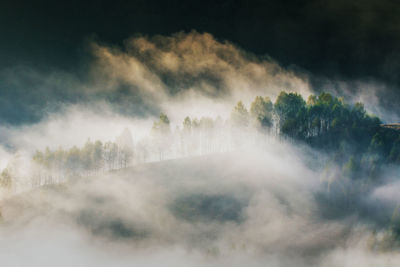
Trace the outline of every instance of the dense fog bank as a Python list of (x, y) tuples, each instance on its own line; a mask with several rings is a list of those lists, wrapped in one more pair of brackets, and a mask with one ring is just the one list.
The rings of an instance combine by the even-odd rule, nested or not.
[[(379, 205), (379, 217), (392, 220), (394, 200), (385, 193), (395, 190), (397, 183), (388, 182), (358, 195), (352, 186), (359, 186), (357, 182), (340, 191), (345, 178), (326, 182), (334, 168), (327, 170), (319, 167), (313, 160), (324, 160), (323, 156), (312, 150), (296, 147), (289, 143), (270, 138), (264, 147), (200, 157), (151, 163), (90, 177), (76, 179), (63, 184), (46, 186), (8, 199), (1, 204), (1, 233), (2, 259), (9, 266), (37, 266), (50, 265), (67, 266), (72, 263), (77, 266), (98, 265), (130, 266), (135, 263), (149, 266), (162, 264), (171, 265), (217, 266), (221, 264), (265, 266), (310, 266), (363, 266), (372, 260), (376, 265), (395, 266), (398, 262), (393, 250), (396, 244), (386, 223), (376, 219)], [(344, 198), (350, 204), (346, 214), (337, 214), (337, 205), (341, 205)], [(367, 206), (371, 214), (360, 214), (356, 212)]]

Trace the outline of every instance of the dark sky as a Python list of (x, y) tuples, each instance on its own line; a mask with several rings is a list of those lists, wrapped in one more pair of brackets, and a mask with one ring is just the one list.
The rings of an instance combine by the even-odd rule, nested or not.
[(400, 67), (400, 3), (395, 0), (292, 0), (252, 1), (246, 0), (204, 0), (200, 1), (178, 0), (159, 1), (149, 0), (113, 1), (15, 1), (2, 0), (0, 4), (0, 71), (21, 65), (28, 65), (38, 69), (59, 69), (74, 72), (85, 60), (85, 39), (94, 37), (103, 42), (114, 44), (121, 44), (123, 40), (135, 34), (169, 34), (181, 31), (196, 30), (200, 32), (210, 32), (218, 39), (231, 41), (244, 49), (260, 55), (269, 55), (285, 66), (295, 65), (315, 75), (335, 79), (373, 79), (383, 83), (392, 88), (390, 92), (392, 99), (400, 100), (398, 71)]

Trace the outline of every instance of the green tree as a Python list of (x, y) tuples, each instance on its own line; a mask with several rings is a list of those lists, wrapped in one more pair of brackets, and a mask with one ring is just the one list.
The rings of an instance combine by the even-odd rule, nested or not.
[(275, 103), (275, 109), (277, 113), (279, 120), (279, 125), (281, 133), (288, 136), (295, 138), (304, 138), (306, 130), (306, 109), (305, 102), (301, 95), (296, 93), (291, 93), (281, 92), (278, 97)]
[(152, 130), (154, 134), (161, 135), (169, 134), (170, 132), (170, 121), (166, 114), (162, 113), (161, 113), (159, 117), (159, 120), (154, 122), (153, 125)]
[(259, 126), (263, 128), (269, 128), (272, 126), (273, 122), (273, 105), (270, 99), (271, 98), (266, 97), (264, 98), (260, 96), (257, 96), (251, 105), (250, 112), (252, 119), (256, 124), (256, 126)]

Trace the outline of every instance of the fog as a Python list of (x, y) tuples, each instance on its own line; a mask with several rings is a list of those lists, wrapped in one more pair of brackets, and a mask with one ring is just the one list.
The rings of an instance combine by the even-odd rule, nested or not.
[[(248, 106), (256, 95), (268, 96), (274, 100), (282, 89), (297, 92), (306, 97), (313, 92), (306, 74), (283, 68), (270, 57), (259, 58), (228, 42), (216, 40), (211, 35), (193, 32), (164, 36), (136, 36), (126, 41), (122, 48), (91, 41), (92, 61), (86, 79), (80, 80), (65, 74), (56, 73), (39, 79), (46, 81), (43, 92), (53, 92), (53, 86), (66, 90), (67, 98), (43, 94), (46, 104), (41, 108), (25, 99), (27, 106), (39, 114), (36, 121), (0, 125), (1, 138), (0, 167), (10, 169), (17, 178), (15, 187), (8, 192), (1, 192), (0, 213), (0, 259), (4, 266), (238, 266), (399, 266), (398, 242), (391, 231), (393, 225), (400, 220), (398, 213), (399, 167), (387, 166), (379, 183), (351, 179), (342, 174), (341, 167), (330, 161), (330, 155), (313, 149), (303, 143), (280, 136), (273, 130), (261, 134), (256, 127), (236, 128), (229, 124), (229, 117), (233, 106), (241, 100)], [(48, 171), (31, 160), (36, 150), (83, 147), (88, 139), (117, 142), (125, 129), (129, 129), (134, 145), (143, 144), (152, 154), (142, 161), (133, 161), (120, 168), (105, 167), (90, 173), (62, 173), (62, 178), (32, 186), (32, 176)], [(185, 117), (209, 117), (223, 125), (212, 133), (195, 135), (187, 143), (207, 141), (206, 148), (189, 146), (178, 153), (174, 150), (182, 140), (176, 138), (170, 141), (172, 149), (159, 158), (150, 129), (161, 112), (166, 113), (171, 121), (171, 136), (178, 137)], [(364, 101), (369, 110), (395, 117), (377, 105), (375, 86), (350, 99)], [(346, 92), (346, 84), (337, 89), (336, 84), (329, 90), (333, 93)], [(28, 86), (21, 77), (21, 88)], [(18, 79), (10, 74), (7, 79)], [(57, 169), (51, 175), (59, 174)]]
[[(322, 182), (323, 170), (311, 166), (303, 160), (307, 157), (320, 157), (314, 152), (296, 148), (290, 144), (271, 138), (263, 148), (253, 148), (235, 152), (146, 164), (96, 176), (76, 179), (63, 184), (46, 186), (2, 201), (1, 246), (1, 260), (8, 266), (94, 266), (128, 266), (135, 265), (156, 266), (162, 264), (168, 266), (218, 266), (222, 264), (261, 266), (364, 266), (368, 263), (374, 266), (395, 266), (399, 261), (398, 255), (384, 248), (377, 231), (383, 234), (384, 230), (372, 225), (371, 221), (355, 214), (327, 219), (320, 209), (328, 210), (332, 207), (317, 202), (317, 194), (328, 194)], [(387, 184), (378, 188), (365, 198), (382, 198), (384, 203), (393, 204), (398, 198), (392, 193), (398, 185)]]

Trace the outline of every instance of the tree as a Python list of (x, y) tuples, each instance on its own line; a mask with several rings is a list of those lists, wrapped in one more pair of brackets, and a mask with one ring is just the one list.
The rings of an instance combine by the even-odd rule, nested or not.
[(247, 127), (249, 123), (249, 115), (247, 110), (243, 103), (240, 101), (239, 101), (232, 111), (231, 114), (231, 121), (234, 126), (239, 127)]
[(67, 154), (66, 161), (66, 166), (69, 172), (73, 174), (74, 175), (78, 174), (82, 169), (82, 166), (81, 151), (75, 146), (69, 150)]
[(353, 156), (351, 156), (347, 163), (343, 166), (343, 174), (351, 178), (355, 178), (358, 173), (360, 170), (360, 162)]
[(118, 150), (118, 155), (119, 163), (121, 168), (125, 168), (130, 164), (133, 157), (133, 151), (127, 147), (120, 147)]
[(101, 141), (96, 141), (94, 144), (92, 154), (92, 164), (93, 169), (97, 171), (103, 167), (103, 145)]
[(117, 157), (118, 152), (118, 148), (116, 144), (112, 142), (108, 142), (104, 144), (103, 155), (105, 161), (108, 167), (108, 169), (112, 170), (115, 168), (115, 164)]
[(257, 127), (265, 128), (269, 128), (272, 126), (273, 122), (273, 105), (270, 99), (271, 98), (266, 97), (264, 98), (260, 96), (257, 96), (251, 105), (250, 112), (250, 114)]
[(161, 161), (164, 157), (169, 144), (168, 143), (171, 131), (170, 130), (170, 121), (166, 114), (162, 113), (161, 113), (158, 121), (153, 122), (152, 133), (153, 141), (154, 141), (156, 148), (159, 154), (159, 158)]
[(93, 161), (93, 156), (94, 144), (88, 139), (84, 146), (82, 150), (79, 150), (77, 147), (77, 153), (80, 154), (80, 164), (82, 165), (82, 169), (85, 170), (89, 170), (93, 169), (94, 162)]
[(163, 113), (161, 113), (158, 121), (154, 121), (152, 129), (152, 133), (155, 135), (165, 135), (170, 133), (170, 122), (168, 116)]
[(140, 141), (137, 143), (137, 150), (136, 148), (137, 154), (137, 158), (138, 162), (142, 163), (146, 162), (147, 159), (149, 155), (148, 146), (148, 141), (149, 140), (145, 139)]
[(306, 130), (306, 125), (305, 121), (306, 117), (306, 109), (305, 102), (300, 94), (295, 93), (291, 93), (281, 92), (278, 97), (275, 103), (275, 109), (279, 118), (279, 124), (281, 133), (294, 138), (304, 138)]
[(192, 124), (192, 120), (187, 115), (184, 120), (182, 124), (182, 131), (180, 137), (180, 149), (182, 154), (184, 155), (188, 153), (191, 141), (192, 129), (193, 128)]
[(201, 137), (200, 141), (201, 145), (201, 149), (202, 153), (212, 151), (212, 144), (213, 134), (214, 122), (212, 118), (206, 117), (202, 117), (200, 120)]

